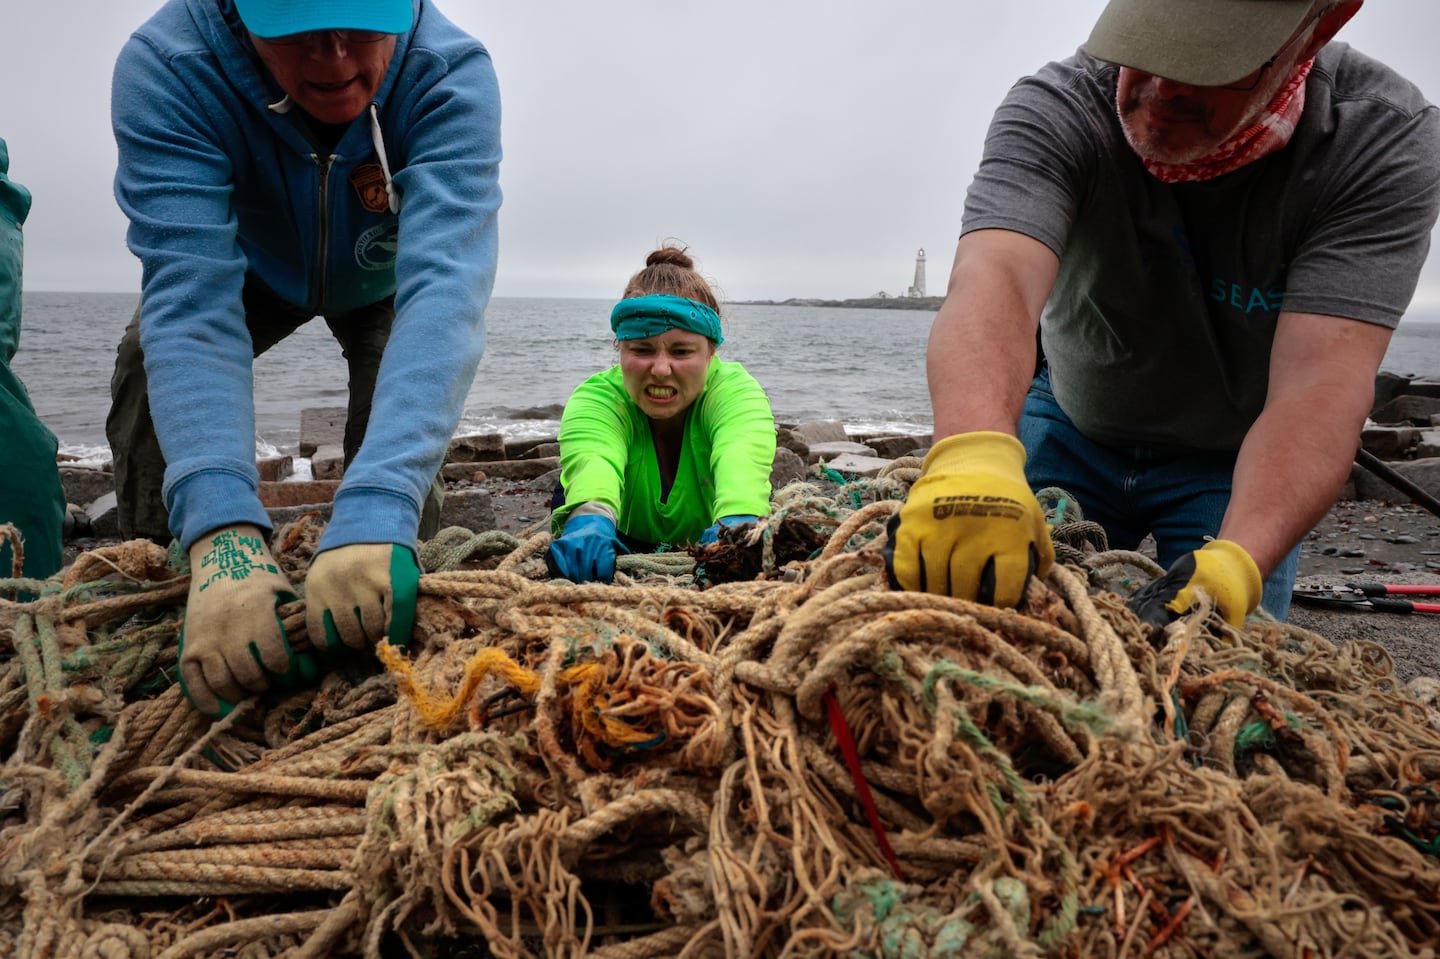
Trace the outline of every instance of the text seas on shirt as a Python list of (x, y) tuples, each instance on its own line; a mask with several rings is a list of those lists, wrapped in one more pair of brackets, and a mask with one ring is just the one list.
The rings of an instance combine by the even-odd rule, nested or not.
[(646, 415), (655, 420), (668, 419), (688, 409), (703, 391), (715, 346), (710, 339), (701, 334), (678, 328), (673, 328), (657, 336), (621, 341), (619, 347), (623, 384), (627, 394)]
[(345, 124), (360, 116), (380, 89), (396, 47), (397, 35), (349, 30), (319, 30), (268, 39), (255, 36), (251, 38), (258, 55), (279, 86), (306, 114), (323, 123)]

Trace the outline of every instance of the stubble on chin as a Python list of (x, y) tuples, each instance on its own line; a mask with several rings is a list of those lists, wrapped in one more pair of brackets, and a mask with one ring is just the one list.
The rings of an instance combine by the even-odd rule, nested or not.
[(1193, 102), (1176, 101), (1168, 105), (1174, 110), (1192, 117), (1192, 121), (1171, 129), (1157, 129), (1146, 120), (1149, 103), (1157, 96), (1152, 83), (1125, 77), (1117, 84), (1117, 115), (1127, 143), (1139, 157), (1147, 162), (1174, 165), (1190, 164), (1203, 159), (1256, 122), (1286, 80), (1286, 75), (1270, 76), (1250, 98), (1248, 109), (1222, 129), (1215, 129), (1216, 117), (1213, 109), (1202, 101), (1204, 94), (1196, 94)]
[(1133, 151), (1143, 160), (1154, 163), (1173, 164), (1186, 164), (1200, 159), (1209, 153), (1218, 142), (1206, 134), (1205, 118), (1197, 112), (1193, 121), (1178, 130), (1156, 129), (1146, 119), (1148, 104), (1139, 82), (1126, 87), (1122, 84), (1117, 94), (1121, 99), (1117, 107), (1117, 114), (1125, 139)]

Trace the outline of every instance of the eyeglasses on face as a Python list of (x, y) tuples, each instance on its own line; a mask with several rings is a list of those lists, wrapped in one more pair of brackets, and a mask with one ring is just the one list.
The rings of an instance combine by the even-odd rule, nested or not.
[(1268, 69), (1272, 68), (1292, 45), (1302, 38), (1309, 35), (1311, 26), (1321, 18), (1317, 15), (1302, 26), (1276, 53), (1257, 68), (1249, 78), (1236, 83), (1219, 85), (1214, 88), (1242, 92), (1246, 92), (1256, 89)]
[(346, 44), (360, 44), (377, 42), (395, 35), (376, 30), (338, 29), (317, 30), (260, 39), (269, 44), (283, 46), (296, 46), (326, 39), (332, 34)]

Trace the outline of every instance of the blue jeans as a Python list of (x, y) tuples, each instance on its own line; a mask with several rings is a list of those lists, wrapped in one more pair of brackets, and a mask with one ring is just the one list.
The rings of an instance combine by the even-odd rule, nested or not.
[[(1059, 487), (1074, 496), (1087, 519), (1104, 527), (1111, 548), (1135, 549), (1148, 533), (1155, 536), (1158, 563), (1167, 568), (1179, 557), (1204, 545), (1206, 536), (1216, 536), (1230, 497), (1236, 454), (1220, 452), (1178, 452), (1145, 447), (1109, 447), (1086, 438), (1060, 408), (1051, 390), (1047, 371), (1042, 371), (1033, 381), (1025, 402), (1018, 435), (1027, 452), (1026, 476), (1032, 488)], [(1281, 622), (1286, 619), (1299, 563), (1300, 547), (1298, 543), (1265, 581), (1261, 607)]]

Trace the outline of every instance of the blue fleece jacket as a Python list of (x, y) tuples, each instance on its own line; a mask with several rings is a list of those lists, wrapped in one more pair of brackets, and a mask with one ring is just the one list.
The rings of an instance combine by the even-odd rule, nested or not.
[[(421, 504), (455, 429), (484, 344), (484, 312), (492, 289), (497, 251), (499, 93), (489, 54), (479, 42), (445, 19), (428, 0), (415, 0), (414, 27), (401, 37), (373, 108), (348, 125), (332, 150), (319, 149), (255, 55), (231, 0), (170, 0), (127, 41), (117, 61), (112, 90), (112, 118), (118, 149), (115, 198), (130, 220), (128, 244), (143, 264), (141, 334), (152, 414), (167, 464), (164, 492), (173, 530), (186, 548), (207, 531), (236, 522), (270, 526), (258, 496), (251, 344), (240, 299), (247, 273), (282, 297), (322, 315), (343, 312), (395, 293), (396, 316), (379, 372), (367, 434), (337, 493), (332, 517), (318, 548), (386, 542), (415, 547)], [(375, 133), (380, 136), (399, 200), (399, 214), (390, 211)]]

